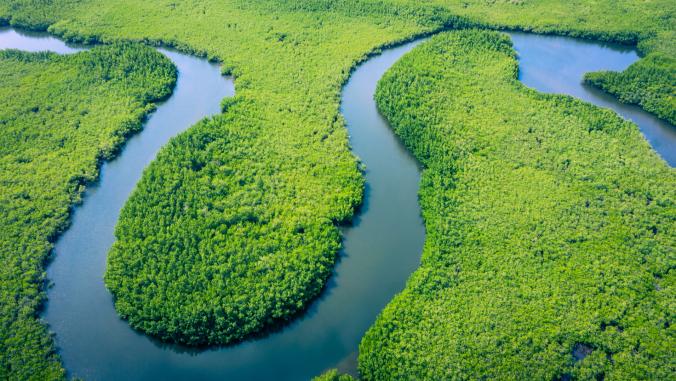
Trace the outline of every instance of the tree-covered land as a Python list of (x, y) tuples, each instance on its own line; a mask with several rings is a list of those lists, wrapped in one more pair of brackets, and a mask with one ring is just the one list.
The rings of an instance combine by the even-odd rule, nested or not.
[(355, 381), (355, 378), (349, 375), (345, 374), (341, 374), (335, 369), (331, 369), (320, 375), (314, 378), (313, 381)]
[[(414, 22), (385, 23), (389, 16), (352, 15), (349, 9), (331, 14), (320, 11), (258, 5), (261, 9), (239, 4), (240, 14), (234, 14), (227, 8), (214, 7), (213, 21), (205, 24), (194, 43), (205, 43), (211, 23), (230, 24), (220, 43), (212, 46), (236, 77), (237, 96), (224, 105), (226, 113), (203, 122), (171, 141), (147, 170), (123, 210), (116, 232), (117, 241), (109, 256), (106, 283), (115, 297), (117, 310), (134, 327), (162, 339), (192, 345), (229, 344), (279, 324), (297, 314), (320, 293), (333, 268), (340, 245), (338, 224), (349, 219), (361, 201), (363, 180), (356, 161), (350, 152), (344, 123), (338, 112), (339, 89), (353, 63), (374, 47), (407, 35), (419, 28)], [(176, 32), (156, 31), (157, 39)], [(111, 16), (126, 11), (117, 7), (109, 12)], [(159, 12), (158, 20), (166, 16)]]
[(588, 73), (585, 77), (585, 81), (602, 89), (618, 97), (622, 102), (636, 104), (670, 122), (672, 125), (676, 125), (676, 57), (658, 52), (636, 62), (623, 72), (605, 72)]
[(152, 102), (168, 97), (176, 80), (176, 71), (171, 61), (153, 49), (139, 45), (122, 44), (95, 48), (85, 52), (64, 56), (48, 53), (28, 53), (12, 50), (0, 51), (0, 378), (27, 379), (57, 378), (63, 374), (45, 326), (35, 316), (44, 297), (44, 264), (55, 238), (67, 225), (70, 207), (77, 202), (87, 183), (96, 179), (100, 161), (111, 157), (129, 134), (139, 129), (144, 116), (154, 109)]
[[(434, 13), (421, 11), (409, 6), (351, 7), (349, 1), (327, 7), (323, 2), (309, 3), (182, 2), (174, 4), (130, 2), (85, 2), (49, 29), (65, 37), (107, 42), (118, 39), (151, 40), (223, 60), (225, 70), (236, 76), (237, 96), (225, 103), (225, 114), (203, 122), (173, 140), (149, 167), (123, 211), (116, 232), (118, 240), (111, 253), (105, 281), (115, 297), (117, 310), (136, 328), (166, 340), (190, 344), (227, 344), (274, 325), (298, 313), (320, 292), (333, 267), (341, 243), (337, 223), (348, 220), (361, 201), (363, 181), (356, 159), (350, 153), (344, 123), (338, 112), (340, 85), (346, 80), (351, 68), (374, 48), (455, 21), (449, 16), (440, 21)], [(35, 14), (19, 6), (17, 20), (23, 13)]]
[(638, 44), (638, 50), (645, 57), (621, 73), (609, 72), (595, 73), (587, 77), (588, 82), (616, 96), (623, 102), (637, 104), (661, 118), (676, 125), (676, 1), (599, 1), (577, 0), (570, 1), (550, 0), (520, 0), (504, 1), (466, 0), (461, 1), (443, 0), (433, 0), (432, 3), (437, 4), (452, 12), (489, 27), (501, 29), (516, 29), (540, 33), (567, 35), (630, 44)]
[[(225, 71), (236, 76), (237, 96), (224, 104), (224, 114), (203, 122), (171, 141), (149, 168), (122, 213), (117, 232), (119, 239), (111, 254), (105, 281), (115, 296), (117, 309), (133, 326), (167, 340), (193, 344), (232, 342), (292, 316), (301, 310), (320, 291), (333, 266), (340, 244), (337, 222), (348, 220), (361, 200), (363, 181), (356, 159), (350, 153), (343, 120), (339, 113), (339, 92), (352, 67), (376, 47), (441, 27), (434, 14), (403, 6), (394, 11), (389, 6), (352, 8), (347, 1), (333, 10), (312, 3), (167, 1), (71, 2), (36, 0), (0, 2), (0, 16), (12, 24), (40, 28), (50, 25), (51, 31), (66, 38), (107, 43), (123, 39), (172, 45), (185, 51), (222, 60)], [(24, 333), (19, 331), (8, 347), (14, 352), (29, 351)], [(30, 364), (18, 363), (5, 369), (12, 375), (21, 375), (35, 367)], [(51, 342), (44, 330), (32, 337)], [(43, 364), (54, 360), (45, 354)]]
[(439, 34), (404, 57), (380, 80), (376, 95), (377, 103), (396, 133), (424, 166), (419, 195), (427, 232), (421, 267), (410, 278), (404, 291), (387, 306), (361, 342), (359, 368), (365, 380), (426, 379), (669, 379), (675, 373), (673, 354), (676, 338), (672, 324), (675, 298), (674, 255), (676, 216), (676, 173), (653, 152), (635, 125), (610, 112), (565, 96), (541, 94), (525, 87), (517, 79), (518, 65), (508, 36), (495, 32), (472, 30)]
[[(347, 136), (339, 109), (340, 89), (354, 66), (377, 48), (441, 29), (477, 25), (494, 28), (516, 28), (635, 43), (662, 49), (653, 36), (672, 28), (673, 0), (603, 2), (536, 0), (511, 1), (313, 0), (194, 0), (178, 1), (156, 0), (7, 0), (0, 3), (0, 20), (29, 28), (41, 28), (68, 39), (105, 42), (128, 40), (169, 44), (188, 52), (222, 60), (225, 72), (236, 76), (237, 96), (226, 102), (224, 114), (202, 122), (171, 142), (150, 167), (122, 213), (106, 279), (117, 300), (117, 309), (136, 327), (165, 339), (193, 344), (232, 342), (294, 315), (318, 293), (330, 273), (341, 241), (335, 224), (350, 218), (362, 197), (363, 180), (356, 159), (350, 154)], [(20, 351), (22, 338), (18, 335), (13, 346)]]

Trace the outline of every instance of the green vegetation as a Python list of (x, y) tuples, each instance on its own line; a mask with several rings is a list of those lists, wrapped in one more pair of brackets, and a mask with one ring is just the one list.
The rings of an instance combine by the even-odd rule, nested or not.
[(525, 87), (517, 79), (517, 63), (508, 36), (496, 32), (465, 31), (440, 34), (407, 54), (380, 81), (376, 95), (377, 103), (396, 133), (424, 166), (420, 197), (427, 234), (421, 267), (412, 275), (404, 291), (389, 304), (365, 336), (360, 347), (359, 368), (365, 379), (564, 379), (669, 379), (675, 372), (672, 353), (676, 340), (672, 324), (676, 287), (674, 273), (676, 172), (658, 158), (633, 124), (610, 112), (565, 96), (540, 94)]
[(139, 129), (144, 116), (154, 109), (152, 103), (169, 95), (175, 82), (176, 70), (167, 58), (150, 48), (131, 44), (123, 44), (96, 48), (90, 51), (64, 56), (48, 53), (27, 53), (10, 50), (0, 52), (0, 191), (0, 379), (50, 379), (62, 377), (63, 372), (46, 329), (37, 318), (37, 311), (44, 298), (44, 263), (55, 238), (67, 225), (70, 207), (77, 202), (87, 183), (96, 179), (100, 161), (111, 157), (129, 134)]
[[(389, 15), (378, 8), (363, 26), (360, 16), (368, 13), (350, 8), (338, 9), (347, 16), (315, 12), (312, 2), (291, 13), (284, 9), (265, 8), (260, 21), (267, 37), (249, 45), (239, 55), (275, 51), (276, 61), (270, 68), (253, 56), (245, 59), (247, 69), (234, 69), (238, 86), (238, 96), (224, 103), (225, 114), (201, 123), (170, 142), (147, 170), (122, 212), (116, 233), (117, 241), (109, 256), (106, 283), (115, 297), (117, 311), (136, 328), (165, 340), (192, 345), (231, 343), (275, 325), (298, 313), (321, 291), (332, 270), (341, 241), (336, 224), (349, 219), (361, 201), (363, 180), (354, 157), (350, 153), (342, 119), (338, 114), (338, 92), (353, 63), (374, 47), (385, 42), (366, 37), (367, 45), (347, 41), (361, 28), (364, 36), (397, 38), (394, 30), (409, 30), (403, 24), (385, 28), (368, 26)], [(326, 27), (326, 33), (309, 34), (308, 23)], [(322, 43), (334, 39), (343, 49), (336, 50)], [(326, 86), (325, 78), (335, 79), (333, 86)], [(235, 39), (222, 45), (232, 49)]]
[[(362, 197), (363, 179), (348, 146), (346, 130), (338, 109), (340, 86), (346, 80), (352, 66), (375, 47), (432, 29), (428, 20), (416, 22), (416, 12), (404, 12), (406, 21), (397, 21), (395, 14), (382, 6), (373, 12), (337, 6), (336, 10), (315, 8), (313, 4), (231, 3), (180, 2), (171, 6), (130, 1), (83, 4), (78, 11), (51, 26), (52, 31), (67, 37), (82, 36), (89, 40), (109, 41), (121, 38), (160, 41), (223, 60), (225, 69), (237, 77), (237, 96), (226, 104), (227, 113), (201, 123), (172, 141), (149, 168), (123, 211), (116, 233), (118, 240), (110, 255), (106, 283), (115, 296), (117, 309), (133, 326), (166, 340), (190, 344), (223, 344), (238, 340), (295, 315), (320, 292), (333, 267), (341, 241), (336, 224), (349, 219)], [(143, 20), (132, 21), (138, 13), (146, 15)]]
[(617, 96), (622, 102), (636, 104), (664, 119), (676, 126), (676, 57), (660, 53), (654, 53), (635, 63), (623, 72), (604, 72), (590, 73), (585, 76), (585, 81)]
[(313, 381), (355, 381), (355, 378), (349, 375), (345, 374), (340, 374), (336, 369), (332, 369), (327, 371), (321, 375), (314, 378)]
[[(308, 300), (318, 294), (331, 271), (340, 240), (334, 222), (347, 218), (360, 200), (361, 179), (347, 150), (337, 151), (335, 147), (322, 147), (320, 135), (314, 141), (316, 150), (335, 150), (336, 162), (322, 162), (320, 154), (305, 147), (275, 147), (261, 130), (265, 128), (258, 120), (254, 105), (243, 100), (229, 108), (239, 114), (229, 113), (201, 123), (171, 141), (148, 168), (123, 210), (116, 232), (118, 240), (109, 256), (106, 283), (116, 298), (116, 307), (132, 326), (164, 339), (189, 344), (218, 344), (240, 339), (300, 310)], [(318, 182), (331, 174), (337, 176), (335, 181)]]
[[(236, 76), (237, 96), (224, 104), (225, 114), (200, 123), (172, 141), (148, 170), (126, 206), (117, 229), (118, 241), (111, 253), (106, 282), (115, 295), (117, 309), (134, 326), (162, 338), (190, 344), (233, 342), (293, 316), (318, 293), (331, 271), (340, 242), (336, 223), (349, 219), (361, 200), (363, 183), (356, 159), (351, 155), (339, 107), (340, 89), (353, 66), (379, 47), (445, 28), (479, 25), (496, 28), (515, 28), (642, 44), (646, 51), (673, 54), (655, 41), (659, 33), (673, 29), (674, 2), (670, 0), (604, 2), (537, 0), (502, 1), (466, 0), (461, 2), (394, 0), (261, 0), (113, 1), (91, 0), (8, 0), (0, 3), (0, 21), (49, 31), (68, 39), (105, 42), (131, 40), (172, 45), (182, 50), (224, 61), (224, 70)], [(23, 339), (22, 333), (16, 335), (16, 351)], [(30, 337), (48, 341), (47, 337), (36, 334)]]
[[(453, 13), (481, 23), (485, 26), (500, 29), (516, 29), (538, 33), (564, 35), (616, 42), (634, 43), (646, 40), (652, 40), (662, 33), (673, 31), (676, 14), (676, 4), (669, 0), (639, 1), (635, 0), (603, 1), (573, 0), (569, 1), (551, 0), (464, 0), (460, 1), (444, 0), (431, 0), (432, 4), (444, 7)], [(663, 46), (676, 54), (672, 41), (670, 47)]]
[(453, 13), (494, 28), (516, 29), (541, 33), (567, 35), (621, 43), (638, 44), (639, 51), (647, 55), (622, 73), (608, 72), (597, 73), (587, 76), (587, 81), (618, 97), (623, 102), (634, 103), (674, 124), (676, 119), (676, 24), (676, 1), (599, 1), (575, 0), (571, 1), (549, 0), (467, 0), (459, 1), (435, 0)]

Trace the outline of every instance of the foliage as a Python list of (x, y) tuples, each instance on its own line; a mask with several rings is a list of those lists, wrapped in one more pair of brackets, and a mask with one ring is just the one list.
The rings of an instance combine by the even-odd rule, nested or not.
[(585, 77), (585, 81), (617, 96), (622, 102), (636, 104), (664, 119), (676, 126), (676, 57), (657, 52), (649, 55), (645, 58), (636, 62), (622, 73), (612, 72), (604, 72), (588, 73)]
[(0, 5), (0, 14), (11, 23), (29, 19), (37, 28), (50, 23), (50, 31), (65, 38), (101, 42), (131, 40), (172, 45), (179, 49), (223, 61), (224, 70), (236, 76), (237, 97), (223, 104), (225, 114), (203, 122), (174, 139), (147, 170), (124, 209), (116, 232), (118, 239), (109, 257), (106, 283), (115, 296), (116, 308), (133, 326), (167, 340), (191, 344), (224, 344), (257, 333), (300, 312), (320, 291), (332, 268), (341, 243), (337, 223), (348, 220), (361, 200), (363, 181), (356, 159), (350, 154), (344, 122), (339, 113), (339, 91), (353, 66), (375, 48), (431, 29), (410, 20), (398, 20), (396, 15), (380, 14), (354, 16), (346, 7), (332, 11), (293, 9), (266, 9), (267, 5), (238, 1), (198, 1), (170, 2), (154, 1), (81, 2), (75, 11), (59, 10), (59, 2), (27, 2), (25, 7)]
[[(319, 114), (317, 109), (306, 109), (304, 115), (289, 115), (290, 109), (270, 109), (260, 105), (269, 101), (250, 91), (242, 77), (238, 75), (238, 96), (222, 104), (225, 114), (203, 122), (173, 140), (147, 170), (124, 209), (116, 232), (117, 242), (109, 255), (106, 283), (114, 296), (117, 310), (133, 327), (165, 340), (192, 345), (227, 344), (262, 331), (295, 315), (320, 293), (331, 272), (340, 244), (340, 238), (336, 224), (349, 218), (361, 200), (362, 178), (348, 149), (342, 120), (334, 107), (330, 115)], [(312, 72), (284, 90), (288, 98), (282, 98), (289, 107), (299, 100), (298, 87), (317, 94), (319, 99), (337, 99), (338, 86), (325, 90), (314, 86), (322, 82), (307, 79), (335, 69), (326, 64), (321, 71)], [(260, 49), (267, 49), (294, 37), (292, 32), (280, 32)], [(343, 73), (363, 51), (352, 52), (352, 60), (344, 60)], [(347, 12), (351, 18), (360, 10), (339, 8), (336, 12)], [(308, 2), (301, 9), (313, 13), (317, 10)], [(318, 56), (310, 55), (307, 65), (316, 64)], [(284, 73), (270, 74), (279, 83)], [(282, 48), (277, 60), (288, 57)], [(297, 49), (294, 42), (288, 47), (292, 52)], [(288, 65), (294, 72), (299, 67)], [(294, 124), (283, 123), (294, 119)]]
[[(361, 18), (328, 13), (316, 14), (314, 10), (257, 10), (244, 3), (236, 13), (217, 5), (204, 11), (210, 25), (230, 25), (227, 32), (214, 41), (212, 30), (196, 29), (193, 39), (198, 47), (208, 43), (236, 78), (238, 96), (222, 105), (226, 113), (201, 123), (171, 141), (147, 170), (122, 212), (116, 232), (117, 241), (109, 256), (106, 283), (115, 297), (117, 310), (132, 326), (165, 340), (194, 345), (231, 343), (274, 327), (297, 314), (321, 291), (332, 269), (341, 243), (337, 224), (350, 219), (362, 196), (363, 178), (349, 149), (343, 120), (337, 112), (340, 87), (353, 64), (376, 46), (405, 37), (420, 27), (392, 21), (379, 27), (378, 16), (365, 15)], [(154, 40), (175, 33), (171, 30), (147, 31)], [(180, 21), (156, 23), (170, 28), (188, 28)], [(139, 10), (112, 7), (110, 15)], [(150, 12), (151, 16), (165, 21), (166, 14)], [(106, 41), (108, 30), (93, 33)], [(67, 26), (56, 24), (52, 30), (59, 31)], [(260, 56), (272, 56), (275, 60), (261, 60)], [(124, 35), (128, 29), (112, 31)]]
[[(117, 309), (135, 326), (166, 339), (194, 344), (231, 342), (293, 316), (317, 294), (331, 270), (340, 243), (336, 223), (349, 219), (362, 196), (363, 181), (355, 158), (349, 152), (348, 138), (339, 111), (340, 89), (354, 66), (380, 47), (447, 28), (475, 25), (497, 28), (515, 28), (653, 45), (653, 34), (669, 29), (673, 4), (670, 0), (601, 2), (538, 0), (504, 1), (467, 0), (462, 2), (394, 0), (264, 0), (254, 1), (232, 0), (125, 0), (111, 1), (9, 0), (0, 3), (0, 19), (21, 26), (44, 29), (68, 39), (104, 42), (130, 40), (171, 45), (181, 50), (223, 61), (223, 71), (235, 74), (238, 96), (223, 104), (225, 114), (203, 122), (174, 140), (150, 167), (125, 209), (117, 231), (119, 240), (111, 254), (106, 282), (117, 297)], [(155, 268), (163, 274), (152, 275)]]
[(624, 102), (638, 104), (645, 109), (674, 124), (676, 117), (676, 38), (676, 2), (668, 0), (649, 1), (598, 1), (576, 0), (570, 1), (548, 0), (468, 0), (460, 1), (436, 0), (432, 2), (445, 7), (453, 13), (498, 29), (516, 29), (540, 33), (568, 35), (637, 45), (645, 57), (621, 73), (609, 72), (596, 73), (588, 76), (588, 82), (618, 97)]
[(313, 381), (355, 381), (355, 378), (347, 374), (340, 374), (337, 369), (332, 369), (327, 371), (321, 375), (314, 378)]
[[(117, 231), (118, 241), (110, 255), (106, 283), (115, 296), (117, 310), (135, 327), (166, 340), (190, 344), (226, 344), (280, 323), (299, 312), (319, 293), (331, 270), (341, 242), (336, 224), (349, 219), (361, 199), (363, 180), (355, 158), (350, 154), (343, 122), (338, 112), (339, 89), (354, 64), (378, 46), (425, 31), (425, 26), (381, 12), (359, 16), (345, 7), (330, 12), (311, 9), (266, 9), (265, 4), (185, 2), (168, 7), (129, 1), (82, 6), (80, 11), (49, 27), (56, 34), (106, 42), (122, 38), (164, 43), (224, 61), (225, 70), (237, 76), (238, 97), (223, 104), (226, 113), (191, 129), (167, 146), (147, 171), (123, 211)], [(133, 21), (136, 14), (145, 14), (143, 23)], [(194, 27), (196, 16), (201, 27)]]
[(13, 26), (41, 30), (46, 30), (48, 26), (70, 12), (72, 12), (77, 5), (80, 5), (85, 1), (81, 0), (3, 0), (0, 4), (0, 21), (6, 22), (11, 20)]
[[(564, 35), (633, 44), (639, 41), (654, 38), (657, 32), (673, 30), (676, 12), (676, 4), (669, 0), (657, 0), (648, 2), (633, 0), (605, 1), (572, 0), (568, 1), (552, 0), (465, 0), (461, 1), (443, 0), (430, 0), (431, 3), (448, 9), (454, 14), (462, 16), (493, 28), (504, 29), (516, 29), (538, 33)], [(411, 0), (394, 0), (398, 2)]]
[(494, 32), (466, 31), (439, 34), (406, 55), (379, 82), (375, 100), (398, 136), (423, 164), (420, 197), (427, 234), (421, 266), (410, 278), (405, 289), (385, 309), (361, 342), (359, 364), (364, 379), (604, 379), (669, 379), (676, 371), (671, 353), (676, 344), (672, 321), (675, 296), (674, 257), (676, 209), (676, 173), (653, 152), (635, 125), (610, 112), (565, 96), (539, 94), (517, 81), (517, 63), (508, 36)]
[(45, 279), (43, 264), (58, 233), (66, 227), (70, 207), (77, 202), (86, 184), (96, 179), (100, 160), (109, 158), (124, 141), (126, 136), (140, 128), (144, 116), (154, 108), (151, 103), (169, 95), (176, 79), (175, 68), (167, 58), (150, 48), (128, 44), (95, 48), (91, 51), (65, 56), (48, 53), (27, 53), (11, 50), (0, 52), (0, 379), (51, 379), (63, 377), (63, 371), (53, 350), (51, 338), (36, 316), (44, 295), (43, 283)]

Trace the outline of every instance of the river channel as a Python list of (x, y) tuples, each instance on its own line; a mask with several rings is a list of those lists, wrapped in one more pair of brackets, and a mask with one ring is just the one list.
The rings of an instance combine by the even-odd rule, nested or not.
[[(347, 122), (353, 151), (366, 166), (366, 186), (365, 201), (352, 225), (343, 228), (343, 249), (334, 274), (321, 297), (313, 303), (304, 315), (279, 331), (266, 337), (223, 348), (196, 349), (161, 343), (133, 330), (116, 315), (111, 297), (103, 282), (107, 254), (114, 240), (113, 232), (121, 209), (146, 167), (169, 139), (205, 117), (218, 113), (221, 99), (234, 94), (234, 83), (221, 75), (218, 65), (167, 49), (160, 49), (179, 69), (179, 78), (173, 94), (148, 119), (143, 130), (128, 140), (118, 157), (102, 166), (99, 181), (86, 190), (82, 204), (73, 210), (71, 227), (56, 241), (53, 260), (48, 267), (48, 277), (53, 284), (48, 293), (48, 302), (43, 316), (54, 333), (57, 347), (69, 375), (91, 380), (132, 380), (151, 379), (174, 380), (305, 380), (332, 366), (354, 374), (356, 367), (356, 353), (360, 339), (382, 309), (404, 286), (407, 278), (418, 266), (425, 235), (417, 198), (420, 169), (418, 164), (399, 142), (377, 110), (373, 97), (377, 82), (389, 67), (417, 44), (420, 40), (385, 50), (358, 66), (343, 89), (341, 111)], [(632, 48), (560, 37), (511, 33), (520, 61), (520, 78), (526, 85), (545, 92), (565, 93), (613, 110), (636, 123), (659, 154), (673, 166), (676, 162), (674, 127), (636, 107), (622, 104), (603, 93), (581, 84), (584, 72), (600, 70), (622, 70), (639, 58)], [(20, 32), (6, 28), (0, 30), (0, 47), (34, 51), (46, 50), (68, 55), (80, 50), (46, 34)]]

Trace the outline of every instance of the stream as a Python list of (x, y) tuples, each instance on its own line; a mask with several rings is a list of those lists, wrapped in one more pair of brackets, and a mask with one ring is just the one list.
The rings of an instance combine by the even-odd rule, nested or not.
[[(111, 296), (103, 284), (106, 256), (114, 240), (113, 230), (122, 207), (146, 167), (169, 139), (204, 117), (218, 113), (220, 100), (235, 93), (232, 81), (221, 76), (218, 65), (167, 49), (159, 49), (178, 66), (179, 78), (174, 92), (148, 119), (143, 130), (129, 139), (118, 157), (102, 166), (99, 181), (87, 189), (81, 205), (73, 209), (70, 228), (56, 241), (54, 259), (46, 270), (52, 283), (43, 317), (55, 334), (56, 345), (69, 375), (91, 380), (132, 380), (151, 379), (174, 380), (306, 380), (331, 367), (355, 374), (358, 342), (381, 310), (404, 286), (407, 278), (418, 267), (425, 234), (417, 199), (420, 167), (400, 143), (378, 112), (373, 97), (377, 82), (387, 69), (417, 44), (419, 40), (384, 51), (361, 64), (353, 73), (343, 90), (341, 111), (347, 122), (353, 151), (366, 165), (366, 186), (364, 203), (352, 225), (343, 228), (343, 249), (333, 275), (321, 297), (313, 302), (306, 313), (279, 331), (261, 339), (247, 341), (230, 347), (199, 349), (162, 343), (131, 329), (115, 312)], [(676, 163), (674, 127), (635, 107), (620, 104), (611, 97), (580, 84), (582, 73), (601, 69), (622, 70), (639, 58), (631, 48), (558, 37), (511, 33), (520, 58), (520, 79), (527, 85), (541, 91), (566, 93), (617, 111), (621, 115), (636, 122), (655, 149), (672, 165)], [(0, 32), (0, 49), (47, 50), (65, 54), (80, 50), (46, 34), (21, 32), (4, 27)]]

